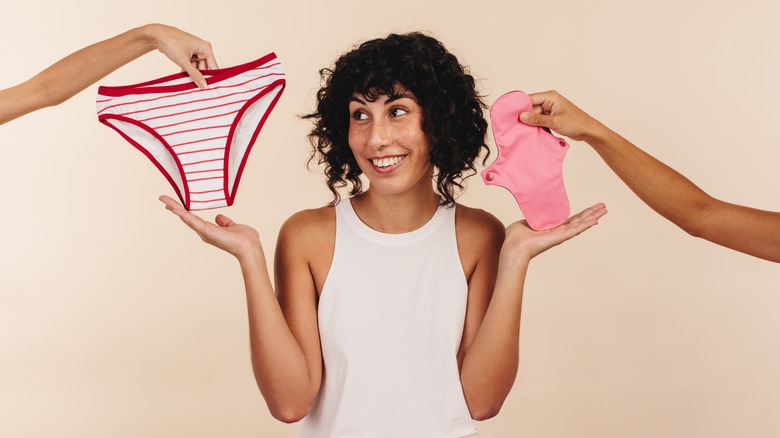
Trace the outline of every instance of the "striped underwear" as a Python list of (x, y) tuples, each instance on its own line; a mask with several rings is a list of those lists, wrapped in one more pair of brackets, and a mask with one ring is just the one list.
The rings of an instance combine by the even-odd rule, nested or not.
[(201, 210), (232, 205), (248, 155), (264, 123), (280, 97), (286, 84), (284, 71), (273, 52), (257, 60), (229, 68), (202, 71), (209, 85), (209, 89), (199, 89), (185, 72), (134, 85), (98, 88), (97, 111), (99, 121), (115, 130), (126, 140), (147, 156), (169, 181), (186, 210)]

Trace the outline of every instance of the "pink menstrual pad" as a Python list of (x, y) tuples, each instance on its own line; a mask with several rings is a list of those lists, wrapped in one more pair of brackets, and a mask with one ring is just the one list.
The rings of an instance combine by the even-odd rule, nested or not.
[(502, 96), (495, 101), (490, 111), (492, 128), (498, 151), (498, 158), (480, 174), (487, 185), (495, 185), (503, 187), (510, 191), (515, 198), (523, 215), (531, 228), (535, 230), (544, 230), (553, 228), (561, 224), (570, 216), (570, 206), (563, 182), (562, 164), (569, 146), (565, 140), (554, 136), (541, 128), (530, 126), (520, 122), (518, 118), (521, 112), (531, 112), (533, 107), (530, 97), (523, 92), (513, 91)]

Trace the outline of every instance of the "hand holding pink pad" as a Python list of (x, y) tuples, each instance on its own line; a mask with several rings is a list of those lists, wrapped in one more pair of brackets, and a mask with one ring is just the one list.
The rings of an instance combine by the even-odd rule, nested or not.
[(541, 128), (527, 125), (519, 121), (520, 112), (533, 112), (533, 105), (529, 96), (521, 91), (514, 91), (503, 95), (496, 100), (490, 110), (492, 128), (498, 151), (498, 158), (480, 173), (486, 185), (495, 185), (503, 187), (510, 191), (515, 198), (529, 226), (535, 230), (544, 230), (553, 228), (561, 224), (570, 216), (570, 206), (563, 182), (562, 171), (562, 164), (569, 146), (566, 141), (554, 136)]

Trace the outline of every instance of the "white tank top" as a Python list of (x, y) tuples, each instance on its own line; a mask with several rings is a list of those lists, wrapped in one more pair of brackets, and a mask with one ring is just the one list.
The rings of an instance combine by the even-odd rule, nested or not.
[(476, 433), (462, 390), (456, 358), (464, 325), (467, 297), (467, 284), (458, 253), (455, 229), (455, 208), (440, 206), (430, 221), (416, 231), (400, 234), (385, 234), (369, 228), (356, 215), (350, 201), (346, 200), (336, 206), (336, 233), (334, 257), (320, 297), (318, 308), (319, 327), (324, 365), (324, 375), (319, 394), (309, 414), (303, 421), (299, 437), (442, 438), (464, 437)]

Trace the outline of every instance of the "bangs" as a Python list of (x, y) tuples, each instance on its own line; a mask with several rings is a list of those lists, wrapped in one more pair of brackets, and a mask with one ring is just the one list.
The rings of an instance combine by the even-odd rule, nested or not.
[(381, 96), (386, 96), (391, 100), (406, 96), (410, 90), (408, 89), (397, 81), (381, 83), (382, 84), (373, 83), (367, 78), (363, 83), (354, 87), (353, 91), (353, 95), (362, 95), (370, 102), (374, 102)]

